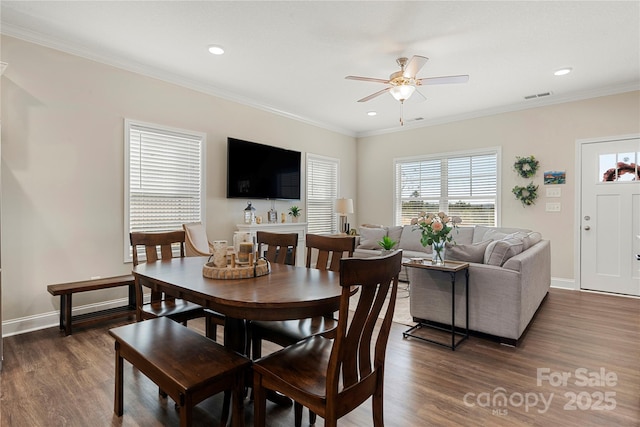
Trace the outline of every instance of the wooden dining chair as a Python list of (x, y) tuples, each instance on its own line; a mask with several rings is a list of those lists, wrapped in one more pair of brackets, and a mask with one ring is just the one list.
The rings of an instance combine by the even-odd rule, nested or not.
[[(302, 410), (303, 405), (324, 418), (326, 427), (337, 427), (337, 420), (372, 397), (373, 427), (383, 427), (383, 402), (385, 354), (396, 301), (399, 273), (401, 268), (402, 252), (398, 251), (386, 256), (361, 259), (353, 258), (341, 260), (340, 279), (342, 290), (337, 328), (332, 336), (314, 335), (254, 362), (254, 426), (266, 426), (266, 396), (268, 390), (280, 392), (294, 400), (295, 427), (301, 426)], [(360, 287), (359, 303), (350, 317), (349, 304), (352, 287)], [(378, 318), (385, 309), (382, 321)]]
[(269, 262), (281, 264), (295, 265), (298, 237), (298, 233), (276, 233), (261, 231), (256, 231), (256, 241), (258, 245), (258, 254), (262, 255), (264, 252), (264, 256)]
[[(149, 303), (144, 303), (143, 285), (136, 279), (135, 289), (136, 293), (136, 317), (137, 321), (161, 317), (166, 317), (186, 325), (187, 321), (197, 318), (205, 317), (206, 336), (216, 340), (217, 325), (224, 325), (224, 315), (210, 310), (205, 310), (202, 306), (155, 291), (151, 290), (151, 297)], [(138, 248), (144, 247), (147, 262), (154, 262), (173, 258), (173, 247), (177, 245), (180, 258), (185, 256), (185, 230), (180, 230), (165, 232), (130, 232), (130, 240), (132, 248), (133, 266), (139, 265)]]
[[(306, 256), (306, 264), (308, 268), (314, 265), (315, 269), (323, 270), (340, 271), (340, 261), (344, 256), (351, 257), (355, 249), (355, 236), (335, 236), (325, 235), (307, 234), (305, 239), (307, 251)], [(312, 263), (315, 258), (315, 265)]]
[[(325, 315), (296, 320), (276, 321), (252, 321), (250, 327), (252, 357), (255, 361), (261, 357), (262, 344), (263, 340), (277, 344), (284, 347), (294, 344), (307, 337), (328, 332), (336, 328), (338, 323), (331, 312)], [(351, 257), (355, 248), (355, 237), (329, 236), (306, 234), (306, 241), (307, 254), (306, 263), (307, 268), (314, 267), (321, 270), (339, 271), (340, 261), (345, 255)], [(309, 418), (311, 425), (315, 423), (315, 414), (310, 410)], [(313, 255), (317, 252), (317, 262), (312, 265)]]
[[(297, 320), (277, 321), (252, 321), (251, 326), (251, 338), (252, 356), (254, 360), (261, 357), (262, 339), (283, 346), (287, 346), (295, 343), (309, 336), (329, 331), (337, 326), (337, 322), (334, 318), (332, 313), (327, 313), (327, 315)], [(319, 262), (314, 265), (316, 269), (338, 271), (340, 266), (339, 261), (345, 256), (352, 256), (355, 248), (355, 239), (351, 237), (338, 237), (306, 234), (307, 258), (306, 268), (312, 268), (312, 258), (310, 254), (312, 250), (317, 251)]]

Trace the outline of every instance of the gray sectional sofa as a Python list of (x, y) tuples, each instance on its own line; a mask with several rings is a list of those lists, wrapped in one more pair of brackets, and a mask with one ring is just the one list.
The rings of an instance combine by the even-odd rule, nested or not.
[[(507, 344), (516, 345), (548, 292), (550, 285), (550, 242), (541, 238), (540, 233), (514, 228), (476, 226), (472, 227), (459, 227), (451, 233), (456, 244), (447, 244), (445, 259), (469, 262), (469, 324), (472, 331), (492, 336)], [(403, 279), (410, 282), (410, 312), (415, 321), (424, 321), (444, 325), (451, 325), (451, 280), (449, 275), (438, 271), (403, 267)], [(398, 242), (396, 249), (402, 249), (404, 258), (422, 257), (431, 259), (431, 250), (420, 245), (420, 231), (414, 226), (399, 226), (395, 227), (360, 227), (354, 257), (366, 257), (380, 255), (380, 250), (376, 242), (386, 234)], [(465, 301), (464, 286), (456, 286), (456, 326), (463, 327), (465, 323)], [(464, 284), (464, 274), (458, 274), (457, 283)]]

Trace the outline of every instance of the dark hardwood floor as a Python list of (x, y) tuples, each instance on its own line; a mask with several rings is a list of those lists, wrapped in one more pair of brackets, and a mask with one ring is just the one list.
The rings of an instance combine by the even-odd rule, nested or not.
[[(446, 348), (401, 337), (406, 326), (394, 323), (388, 347), (385, 382), (385, 422), (387, 426), (640, 426), (640, 299), (552, 289), (518, 347), (513, 348), (473, 336), (454, 352)], [(5, 338), (1, 393), (0, 417), (2, 426), (28, 427), (53, 426), (177, 426), (179, 421), (172, 401), (158, 397), (157, 387), (141, 374), (125, 364), (125, 413), (121, 419), (113, 415), (114, 361), (113, 339), (107, 333), (108, 329), (124, 322), (114, 322), (74, 331), (73, 335), (65, 337), (54, 328)], [(217, 425), (222, 398), (217, 395), (195, 408), (196, 427)], [(269, 405), (267, 422), (268, 426), (293, 426), (293, 408)], [(366, 401), (362, 406), (342, 419), (339, 426), (371, 426), (371, 403)], [(246, 400), (245, 423), (252, 426), (252, 403)], [(193, 321), (192, 328), (201, 329), (203, 325)], [(322, 418), (318, 418), (317, 425), (323, 426)]]

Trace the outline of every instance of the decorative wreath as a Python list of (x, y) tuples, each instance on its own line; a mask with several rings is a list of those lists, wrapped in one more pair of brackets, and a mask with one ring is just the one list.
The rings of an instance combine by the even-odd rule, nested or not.
[(513, 166), (515, 170), (521, 177), (526, 178), (534, 177), (539, 166), (539, 161), (535, 159), (533, 155), (526, 157), (522, 157), (516, 156), (516, 161)]
[(538, 196), (537, 191), (538, 189), (538, 185), (534, 185), (532, 181), (525, 187), (515, 186), (512, 190), (513, 194), (515, 195), (516, 199), (520, 200), (524, 206), (528, 206), (534, 204), (536, 199)]

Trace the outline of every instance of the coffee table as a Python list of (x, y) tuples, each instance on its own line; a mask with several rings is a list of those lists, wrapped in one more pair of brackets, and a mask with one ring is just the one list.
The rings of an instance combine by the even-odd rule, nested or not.
[[(419, 320), (417, 324), (403, 333), (403, 338), (410, 337), (444, 346), (450, 348), (454, 352), (461, 342), (469, 338), (469, 263), (453, 261), (447, 261), (442, 265), (438, 265), (432, 264), (430, 260), (426, 260), (421, 263), (411, 261), (402, 264), (407, 268), (414, 268), (437, 271), (450, 276), (451, 280), (451, 324), (450, 328), (443, 327)], [(464, 332), (457, 331), (455, 325), (455, 295), (456, 277), (459, 272), (464, 272), (465, 276), (465, 288), (466, 302), (465, 311), (466, 323)], [(451, 340), (450, 344), (427, 338), (413, 333), (422, 328), (430, 328), (450, 332), (451, 334)], [(461, 337), (456, 342), (456, 336)]]

